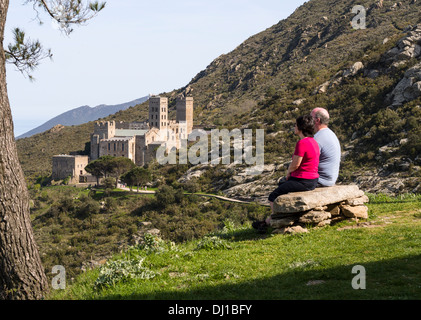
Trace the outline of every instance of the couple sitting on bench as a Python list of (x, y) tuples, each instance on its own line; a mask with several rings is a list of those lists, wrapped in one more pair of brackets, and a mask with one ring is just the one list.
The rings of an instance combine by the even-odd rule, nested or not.
[[(269, 196), (269, 200), (273, 214), (273, 203), (278, 196), (292, 192), (309, 191), (313, 190), (317, 187), (325, 187), (335, 185), (339, 172), (341, 153), (341, 149), (339, 141), (334, 132), (327, 127), (330, 119), (328, 112), (322, 108), (316, 108), (308, 115), (300, 116), (296, 121), (294, 132), (300, 139), (297, 143), (294, 153), (285, 178), (281, 179), (278, 186)], [(263, 221), (254, 222), (253, 227), (261, 233), (265, 233), (270, 222), (270, 217)]]

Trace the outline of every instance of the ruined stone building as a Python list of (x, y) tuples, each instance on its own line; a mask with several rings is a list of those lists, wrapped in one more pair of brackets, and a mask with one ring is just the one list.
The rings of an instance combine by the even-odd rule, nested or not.
[(193, 124), (193, 97), (179, 98), (176, 101), (176, 119), (171, 121), (168, 117), (168, 98), (157, 96), (152, 96), (149, 100), (149, 117), (147, 122), (133, 122), (129, 123), (112, 121), (107, 121), (97, 122), (91, 137), (91, 146), (90, 161), (95, 160), (102, 156), (108, 155), (118, 157), (126, 157), (130, 159), (137, 165), (142, 166), (154, 159), (156, 155), (156, 151), (161, 145), (166, 144), (166, 149), (176, 148), (178, 149), (180, 145), (180, 139), (187, 139), (188, 135), (192, 132)]
[(52, 164), (52, 179), (57, 181), (58, 180), (63, 180), (69, 178), (69, 183), (74, 184), (88, 182), (87, 173), (84, 168), (88, 165), (89, 160), (89, 156), (75, 155), (58, 155), (53, 157)]

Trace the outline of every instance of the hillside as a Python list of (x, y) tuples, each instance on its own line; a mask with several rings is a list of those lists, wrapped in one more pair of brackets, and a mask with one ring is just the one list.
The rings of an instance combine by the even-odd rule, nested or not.
[[(339, 1), (311, 0), (300, 7), (288, 18), (250, 38), (232, 51), (215, 59), (206, 69), (200, 72), (184, 87), (164, 95), (170, 97), (170, 109), (175, 107), (173, 99), (180, 94), (192, 95), (195, 100), (195, 125), (215, 125), (226, 128), (262, 128), (266, 130), (265, 143), (265, 161), (268, 166), (264, 174), (250, 180), (244, 180), (241, 175), (242, 168), (230, 172), (226, 183), (216, 180), (207, 181), (216, 191), (223, 190), (230, 195), (239, 196), (241, 191), (257, 198), (272, 188), (276, 178), (283, 174), (283, 166), (289, 159), (296, 138), (290, 132), (291, 123), (297, 116), (308, 112), (316, 106), (328, 108), (332, 117), (332, 129), (337, 132), (343, 147), (344, 154), (340, 182), (357, 182), (365, 190), (395, 193), (406, 191), (420, 192), (421, 147), (420, 136), (421, 100), (421, 41), (421, 2), (409, 0), (398, 3), (391, 1), (382, 2), (343, 0)], [(17, 141), (21, 161), (26, 174), (48, 173), (51, 168), (51, 156), (58, 153), (67, 153), (85, 149), (93, 123), (84, 125), (64, 128), (58, 132), (49, 132)], [(108, 117), (118, 120), (147, 120), (147, 104), (141, 104)], [(349, 25), (355, 15), (351, 11), (353, 6), (363, 4), (367, 9), (367, 29), (355, 30)], [(248, 183), (252, 183), (257, 191), (251, 191)]]
[[(420, 295), (419, 284), (421, 279), (420, 266), (420, 223), (419, 196), (386, 197), (370, 195), (369, 220), (362, 222), (342, 222), (333, 226), (311, 229), (309, 233), (282, 235), (269, 234), (260, 236), (246, 223), (239, 225), (228, 218), (220, 228), (205, 236), (182, 242), (171, 242), (170, 238), (157, 236), (156, 224), (143, 221), (136, 230), (135, 218), (147, 219), (149, 209), (126, 215), (127, 224), (122, 223), (123, 213), (112, 219), (103, 218), (104, 214), (98, 214), (88, 219), (73, 222), (72, 230), (83, 230), (83, 234), (64, 234), (62, 224), (51, 224), (52, 217), (35, 223), (46, 237), (49, 228), (53, 230), (54, 244), (40, 242), (42, 252), (46, 252), (45, 261), (49, 257), (46, 267), (58, 263), (66, 265), (66, 275), (70, 268), (81, 268), (77, 260), (90, 254), (89, 247), (96, 247), (97, 252), (114, 246), (106, 243), (107, 238), (117, 238), (119, 245), (130, 232), (140, 234), (139, 241), (109, 258), (102, 259), (91, 265), (92, 269), (83, 264), (85, 272), (68, 278), (65, 290), (53, 290), (47, 299), (74, 300), (178, 300), (179, 305), (186, 299), (191, 306), (193, 300), (228, 300), (240, 301), (251, 300), (275, 300), (274, 305), (264, 304), (265, 309), (279, 310), (279, 300), (396, 300), (419, 299)], [(218, 200), (195, 200), (198, 209), (206, 204), (214, 208), (222, 205)], [(185, 230), (188, 223), (194, 222), (200, 215), (194, 217), (187, 215), (176, 224)], [(68, 214), (62, 214), (55, 218), (64, 222), (66, 228), (72, 224)], [(169, 308), (152, 308), (155, 313), (160, 311), (165, 318)], [(247, 303), (253, 305), (253, 315), (258, 314), (256, 301)], [(162, 226), (171, 233), (173, 225), (169, 223)], [(62, 247), (53, 255), (55, 247)], [(360, 268), (358, 273), (353, 270), (356, 266)], [(151, 308), (151, 304), (147, 301), (146, 308)], [(190, 210), (193, 202), (188, 199)], [(168, 209), (174, 210), (174, 203)], [(135, 201), (142, 202), (141, 196)], [(227, 217), (232, 213), (228, 209)], [(355, 279), (359, 285), (355, 288)], [(285, 309), (291, 310), (290, 305)]]
[[(298, 9), (287, 19), (250, 38), (230, 53), (217, 58), (204, 70), (199, 73), (187, 86), (179, 91), (194, 95), (200, 108), (197, 112), (210, 121), (224, 121), (226, 113), (233, 115), (243, 112), (255, 111), (259, 102), (264, 101), (268, 91), (273, 89), (281, 97), (280, 101), (284, 104), (310, 95), (314, 88), (341, 70), (364, 58), (365, 55), (373, 55), (377, 49), (379, 53), (387, 47), (381, 47), (383, 39), (403, 36), (402, 31), (409, 25), (413, 25), (419, 22), (419, 3), (408, 4), (412, 1), (404, 1), (405, 5), (396, 9), (390, 9), (394, 2), (384, 1), (383, 8), (379, 8), (371, 1), (338, 1), (314, 0), (306, 3)], [(351, 28), (350, 23), (355, 14), (351, 13), (351, 8), (357, 4), (365, 3), (367, 8), (367, 29), (357, 31)], [(308, 90), (301, 90), (307, 86), (314, 85)]]
[[(251, 221), (267, 216), (269, 208), (252, 204), (233, 203), (184, 193), (183, 190), (164, 186), (157, 189), (155, 195), (116, 190), (110, 192), (65, 186), (31, 188), (31, 220), (45, 271), (50, 280), (55, 276), (51, 271), (53, 266), (61, 265), (66, 267), (66, 290), (51, 290), (50, 299), (77, 299), (81, 300), (102, 299), (229, 299), (236, 300), (259, 299), (415, 299), (419, 298), (420, 262), (421, 195), (408, 194), (395, 197), (369, 194), (368, 219), (337, 221), (325, 227), (308, 226), (308, 232), (287, 234), (259, 234), (250, 225)], [(352, 269), (356, 265), (363, 265), (367, 270), (367, 290), (354, 290), (351, 285)]]

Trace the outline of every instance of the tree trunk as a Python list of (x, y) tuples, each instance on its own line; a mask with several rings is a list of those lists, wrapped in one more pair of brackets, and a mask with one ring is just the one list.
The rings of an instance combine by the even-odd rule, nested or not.
[(7, 92), (5, 58), (3, 46), (4, 32), (9, 0), (0, 0), (0, 39), (2, 44), (0, 48), (0, 299), (11, 299), (15, 300), (26, 299), (41, 299), (48, 288), (48, 283), (34, 238), (30, 217), (29, 197), (24, 176), (18, 158), (16, 144), (14, 138), (12, 117)]

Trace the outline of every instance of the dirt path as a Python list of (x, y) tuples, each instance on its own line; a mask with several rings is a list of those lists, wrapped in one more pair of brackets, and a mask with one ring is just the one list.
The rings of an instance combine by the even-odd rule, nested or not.
[[(205, 197), (210, 197), (219, 199), (223, 201), (226, 201), (235, 203), (250, 204), (255, 203), (257, 202), (252, 202), (235, 199), (222, 196), (218, 195), (209, 194), (195, 193), (184, 193), (187, 195), (195, 195)], [(155, 194), (155, 191), (141, 190), (137, 191), (135, 188), (131, 191), (142, 194)], [(119, 189), (130, 191), (130, 189), (128, 188), (120, 187)], [(259, 205), (267, 206), (269, 205), (261, 204)]]

